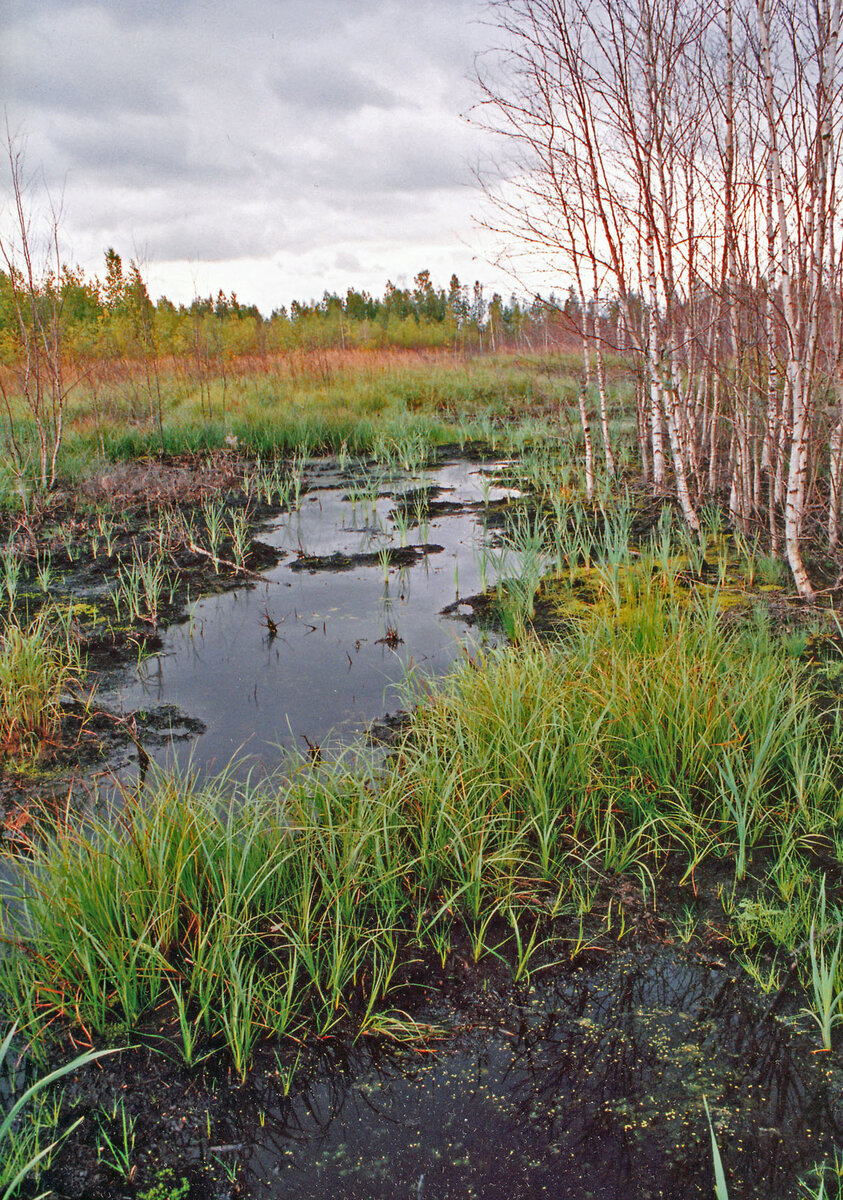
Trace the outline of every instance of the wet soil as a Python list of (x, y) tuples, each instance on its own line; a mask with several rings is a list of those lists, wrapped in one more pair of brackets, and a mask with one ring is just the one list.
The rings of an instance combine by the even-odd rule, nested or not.
[[(701, 1101), (708, 1099), (733, 1198), (797, 1196), (797, 1182), (843, 1138), (842, 1079), (836, 1056), (817, 1054), (817, 1038), (789, 990), (762, 998), (741, 979), (716, 914), (729, 867), (714, 865), (699, 873), (693, 898), (677, 887), (656, 912), (627, 881), (613, 881), (584, 932), (585, 949), (571, 957), (574, 928), (543, 969), (516, 984), (505, 952), (475, 961), (469, 940), (458, 936), (444, 960), (417, 951), (409, 955), (395, 1006), (437, 1032), (411, 1046), (355, 1036), (351, 1027), (330, 1040), (260, 1046), (247, 1082), (240, 1084), (210, 1043), (199, 1047), (208, 1060), (189, 1070), (180, 1063), (176, 1015), (164, 1004), (125, 1049), (66, 1082), (67, 1119), (85, 1118), (38, 1187), (51, 1187), (59, 1200), (225, 1200), (229, 1197), (372, 1200), (523, 1200), (543, 1196), (574, 1200), (688, 1200), (713, 1194), (710, 1138)], [(308, 513), (349, 504), (345, 481), (329, 469), (313, 477), (298, 524), (268, 505), (251, 508), (252, 546), (243, 571), (220, 568), (185, 546), (172, 553), (178, 586), (155, 620), (119, 627), (102, 615), (119, 547), (153, 546), (140, 472), (126, 471), (111, 493), (125, 504), (114, 553), (71, 557), (56, 534), (52, 562), (64, 578), (55, 595), (79, 602), (79, 635), (101, 689), (92, 706), (68, 698), (64, 739), (27, 775), (10, 762), (0, 765), (0, 795), (7, 801), (6, 837), (24, 842), (36, 796), (63, 803), (81, 764), (84, 789), (99, 771), (144, 773), (149, 759), (201, 744), (220, 718), (205, 693), (231, 710), (237, 674), (204, 675), (216, 619), (239, 671), (248, 645), (261, 671), (246, 722), (279, 704), (279, 676), (301, 690), (301, 664), (318, 660), (310, 639), (323, 638), (318, 670), (333, 682), (345, 657), (382, 671), (366, 720), (383, 709), (385, 670), (409, 662), (432, 630), (421, 621), (416, 644), (404, 596), (428, 568), (431, 605), (464, 630), (497, 628), (496, 603), (462, 559), (460, 584), (452, 580), (451, 543), (422, 540), (417, 520), (465, 522), (462, 531), (502, 521), (506, 500), (448, 499), (442, 487), (385, 487), (376, 505), (383, 523), (400, 519), (418, 534), (416, 545), (360, 548), (374, 533), (355, 520), (310, 548)], [(280, 589), (308, 579), (336, 594), (340, 578), (370, 586), (387, 549), (392, 604), (354, 618), (372, 622), (330, 641), (330, 603), (291, 604)], [(190, 513), (197, 501), (227, 486), (225, 459), (215, 484), (188, 464), (147, 476), (145, 485)], [(201, 705), (175, 683), (171, 668), (188, 649), (199, 662)], [(533, 625), (540, 630), (559, 626), (552, 595), (539, 593)], [(371, 737), (388, 745), (403, 727), (400, 713), (376, 723)], [(700, 927), (692, 937), (677, 936), (678, 917), (690, 904)], [(140, 681), (126, 688), (127, 663), (148, 655)], [(108, 1146), (132, 1136), (125, 1170)], [(835, 655), (820, 637), (811, 646), (819, 661)], [(232, 483), (227, 504), (242, 511), (246, 500)], [(614, 905), (616, 927), (605, 932), (609, 899)], [(330, 709), (330, 701), (314, 694), (310, 707)], [(205, 623), (205, 633), (192, 638), (188, 627)], [(436, 575), (432, 557), (450, 560)], [(126, 1047), (127, 1037), (115, 1029), (114, 1043)], [(39, 596), (29, 580), (33, 610)]]
[[(795, 1197), (797, 1184), (843, 1135), (840, 1073), (794, 1016), (773, 1014), (739, 981), (712, 929), (684, 945), (671, 935), (671, 926), (629, 893), (629, 930), (619, 942), (610, 934), (596, 935), (585, 950), (516, 984), (508, 965), (491, 957), (475, 962), (468, 942), (457, 942), (443, 961), (419, 957), (395, 1005), (436, 1032), (412, 1047), (371, 1039), (333, 1038), (302, 1045), (263, 1046), (244, 1085), (214, 1059), (189, 1071), (178, 1065), (177, 1028), (162, 1009), (152, 1036), (74, 1077), (66, 1090), (71, 1112), (86, 1119), (46, 1178), (59, 1199), (144, 1197), (157, 1182), (185, 1183), (188, 1198), (283, 1197), (293, 1200), (390, 1200), (394, 1198), (530, 1200), (534, 1197), (610, 1200), (690, 1200), (713, 1195), (710, 1139), (702, 1102), (708, 1101), (733, 1197)], [(103, 1129), (113, 1136), (115, 1096), (132, 1121), (131, 1178), (121, 1177), (103, 1152)]]
[[(383, 553), (376, 551), (347, 554), (337, 551), (324, 555), (314, 555), (302, 554), (289, 564), (289, 569), (293, 571), (328, 571), (332, 572), (352, 570), (357, 567), (376, 566), (384, 564), (388, 567), (406, 567), (414, 565), (430, 555), (442, 553), (444, 546), (426, 543), (418, 546), (387, 547)], [(454, 511), (461, 511), (458, 506)]]

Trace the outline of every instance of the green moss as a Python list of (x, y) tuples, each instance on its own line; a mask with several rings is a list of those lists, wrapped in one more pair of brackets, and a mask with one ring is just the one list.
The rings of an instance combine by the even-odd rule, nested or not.
[(138, 1193), (138, 1200), (182, 1200), (189, 1195), (190, 1187), (187, 1179), (182, 1177), (177, 1183), (174, 1170), (170, 1168), (165, 1168), (157, 1173), (155, 1181), (151, 1187)]

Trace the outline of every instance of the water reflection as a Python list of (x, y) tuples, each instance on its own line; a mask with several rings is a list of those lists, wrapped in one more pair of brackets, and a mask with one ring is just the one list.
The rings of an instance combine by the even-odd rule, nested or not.
[[(258, 586), (196, 600), (190, 607), (189, 620), (166, 633), (161, 653), (142, 665), (131, 683), (109, 699), (127, 711), (171, 704), (203, 722), (207, 730), (188, 750), (196, 767), (224, 766), (237, 751), (272, 768), (290, 747), (320, 746), (328, 754), (330, 742), (346, 742), (376, 716), (401, 706), (408, 672), (426, 675), (445, 673), (467, 647), (475, 648), (485, 640), (481, 632), (440, 612), (458, 597), (481, 589), (480, 546), (488, 536), (484, 527), (486, 504), (509, 494), (489, 485), (487, 471), (467, 462), (448, 461), (426, 471), (422, 479), (405, 475), (382, 477), (362, 500), (353, 473), (341, 475), (335, 466), (318, 464), (309, 472), (309, 488), (297, 512), (283, 515), (259, 536), (285, 556)], [(151, 751), (162, 761), (187, 757), (184, 745)]]
[(822, 1067), (775, 1018), (762, 1021), (724, 969), (669, 947), (622, 951), (616, 957), (525, 988), (493, 1018), (477, 1020), (434, 1053), (332, 1048), (311, 1070), (310, 1083), (288, 1098), (267, 1078), (253, 1089), (252, 1104), (266, 1115), (262, 1129), (251, 1127), (248, 1105), (230, 1129), (232, 1139), (251, 1147), (244, 1161), (247, 1182), (271, 1196), (303, 1200), (341, 1196), (351, 1200), (385, 1200), (422, 1194), (429, 1200), (482, 1197), (486, 1200), (521, 1200), (541, 1196), (636, 1200), (659, 1196), (684, 1200), (713, 1195), (710, 1144), (701, 1101), (707, 1096), (735, 1195), (779, 1195), (828, 1150), (814, 1131), (822, 1130), (828, 1144), (841, 1134), (828, 1105)]

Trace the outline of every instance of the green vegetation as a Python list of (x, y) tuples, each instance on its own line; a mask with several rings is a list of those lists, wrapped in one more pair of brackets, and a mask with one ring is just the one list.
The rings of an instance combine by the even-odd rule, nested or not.
[[(21, 523), (0, 560), (5, 622), (0, 633), (3, 744), (22, 757), (59, 735), (63, 700), (82, 671), (72, 607), (47, 603), (67, 562), (101, 563), (109, 584), (96, 620), (126, 622), (139, 644), (175, 611), (187, 551), (210, 577), (249, 571), (253, 514), (301, 504), (307, 456), (330, 448), (344, 467), (357, 454), (369, 459), (348, 489), (350, 502), (371, 510), (391, 468), (420, 471), (437, 443), (477, 441), (518, 453), (504, 480), (524, 493), (478, 553), (500, 581), (494, 598), (509, 644), (475, 659), (419, 697), (403, 741), (384, 765), (290, 763), (283, 779), (245, 784), (150, 772), (145, 787), (70, 823), (45, 817), (16, 860), (0, 922), (0, 1003), (45, 1060), (69, 1027), (96, 1042), (121, 1030), (173, 1036), (186, 1066), (221, 1052), (243, 1080), (261, 1040), (373, 1035), (412, 1041), (431, 1036), (411, 984), (432, 962), (497, 960), (518, 982), (627, 927), (614, 890), (623, 876), (653, 905), (668, 887), (689, 899), (667, 913), (678, 938), (690, 946), (713, 929), (730, 940), (749, 981), (773, 1001), (786, 993), (792, 1019), (827, 1051), (836, 1047), (843, 1019), (842, 770), (838, 652), (818, 624), (780, 633), (751, 589), (781, 585), (780, 562), (766, 555), (760, 538), (732, 530), (717, 506), (702, 509), (699, 537), (674, 520), (674, 507), (640, 498), (624, 442), (621, 384), (612, 426), (623, 483), (598, 474), (591, 503), (580, 495), (581, 430), (566, 418), (575, 391), (570, 361), (529, 365), (511, 358), (471, 361), (345, 352), (276, 362), (197, 388), (175, 367), (161, 367), (161, 422), (133, 400), (131, 372), (77, 391), (60, 461), (81, 486), (119, 474), (120, 460), (212, 449), (220, 483), (157, 502), (131, 520), (97, 496), (81, 519), (63, 514), (36, 550)], [(101, 1160), (118, 1180), (132, 1170), (134, 1119), (119, 1103), (96, 1116)], [(427, 500), (417, 497), (391, 514), (397, 541), (427, 540)], [(705, 872), (722, 880), (717, 922), (699, 909), (695, 888)], [(19, 1157), (28, 1163), (51, 1138), (41, 1134)], [(20, 478), (11, 476), (6, 501), (20, 507)], [(161, 1180), (161, 1196), (183, 1194), (183, 1181)]]
[(12, 617), (0, 627), (0, 746), (10, 753), (34, 753), (43, 742), (56, 737), (61, 723), (62, 699), (70, 686), (79, 680), (81, 668), (80, 653), (73, 633), (71, 612), (63, 613), (56, 608), (44, 608), (35, 620), (23, 626)]
[[(583, 436), (565, 415), (576, 394), (577, 359), (561, 355), (543, 362), (515, 355), (467, 359), (445, 352), (432, 359), (414, 351), (367, 352), (334, 350), (280, 355), (241, 361), (224, 377), (217, 372), (200, 387), (188, 366), (168, 358), (158, 368), (154, 410), (150, 409), (140, 365), (131, 359), (114, 364), (92, 363), (68, 398), (57, 462), (60, 481), (74, 487), (113, 476), (115, 464), (235, 451), (261, 460), (264, 491), (271, 490), (275, 460), (332, 452), (341, 459), (366, 453), (407, 467), (424, 460), (436, 444), (473, 441), (518, 449), (551, 433), (576, 447)], [(12, 378), (5, 382), (11, 413), (0, 420), (1, 436), (16, 436), (20, 465), (0, 475), (0, 498), (9, 511), (38, 508), (46, 499), (39, 493), (35, 429), (26, 404)]]
[[(295, 301), (266, 317), (254, 306), (240, 304), (235, 294), (197, 298), (189, 305), (175, 305), (164, 296), (153, 304), (137, 262), (125, 269), (120, 255), (110, 248), (105, 254), (105, 279), (87, 279), (79, 269), (63, 267), (58, 281), (51, 275), (42, 285), (44, 303), (56, 298), (62, 344), (73, 358), (112, 361), (127, 357), (142, 361), (173, 356), (187, 360), (201, 385), (238, 358), (305, 349), (411, 347), (482, 349), (546, 338), (564, 328), (570, 335), (571, 327), (552, 299), (526, 304), (513, 297), (506, 303), (497, 293), (487, 299), (480, 284), (470, 288), (452, 276), (447, 288), (435, 286), (428, 271), (418, 272), (412, 288), (401, 288), (388, 283), (382, 298), (349, 287), (345, 296), (326, 292), (319, 301)], [(11, 280), (0, 271), (0, 359), (13, 358), (19, 338)]]
[(150, 1188), (139, 1193), (139, 1200), (185, 1200), (190, 1190), (188, 1182), (183, 1176), (177, 1184), (173, 1170), (165, 1169), (160, 1172), (157, 1180)]
[(503, 955), (517, 978), (582, 944), (584, 921), (607, 878), (630, 872), (651, 896), (666, 868), (689, 879), (712, 857), (732, 863), (734, 937), (750, 951), (776, 930), (776, 899), (789, 894), (794, 921), (781, 940), (801, 958), (807, 1005), (829, 1037), (841, 1014), (840, 913), (825, 901), (824, 878), (805, 876), (805, 857), (818, 837), (835, 847), (841, 812), (840, 712), (822, 701), (821, 683), (788, 657), (761, 618), (726, 631), (716, 601), (667, 589), (649, 567), (626, 563), (624, 587), (637, 604), (599, 605), (550, 646), (527, 639), (466, 664), (416, 707), (407, 736), (388, 766), (374, 772), (301, 764), (286, 785), (241, 786), (161, 776), (151, 793), (69, 830), (44, 828), (30, 858), (18, 862), (23, 905), (8, 907), (2, 923), (9, 950), (0, 967), (2, 992), (36, 1043), (70, 1012), (90, 1035), (102, 1035), (116, 1020), (133, 1028), (164, 1006), (177, 1018), (185, 1061), (195, 1061), (200, 1044), (226, 1044), (238, 1074), (244, 1076), (258, 1038), (347, 1031), (424, 1033), (397, 1005), (404, 967), (419, 951), (447, 955), (452, 936), (467, 937), (473, 956)]
[(47, 1168), (57, 1147), (82, 1122), (80, 1117), (57, 1136), (61, 1104), (60, 1098), (49, 1098), (45, 1093), (60, 1079), (83, 1068), (110, 1051), (82, 1054), (22, 1089), (15, 1087), (15, 1067), (12, 1061), (12, 1047), (17, 1029), (13, 1024), (0, 1044), (0, 1071), (9, 1074), (11, 1094), (6, 1112), (0, 1111), (0, 1200), (11, 1200), (19, 1194), (20, 1185), (27, 1179), (34, 1176), (36, 1180), (41, 1172)]

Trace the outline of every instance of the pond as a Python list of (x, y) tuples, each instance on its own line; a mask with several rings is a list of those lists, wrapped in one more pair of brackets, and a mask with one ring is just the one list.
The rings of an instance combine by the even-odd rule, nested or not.
[(258, 537), (284, 556), (256, 585), (200, 598), (191, 603), (188, 620), (165, 632), (161, 651), (143, 662), (126, 686), (99, 694), (102, 702), (131, 711), (173, 706), (206, 728), (190, 746), (177, 742), (156, 752), (161, 762), (177, 758), (202, 768), (223, 768), (237, 754), (241, 769), (257, 761), (271, 769), (292, 747), (302, 752), (347, 743), (374, 719), (403, 707), (407, 682), (445, 673), (460, 656), (487, 643), (489, 637), (471, 624), (471, 610), (458, 602), (496, 581), (486, 519), (493, 506), (518, 492), (495, 485), (493, 476), (502, 464), (447, 460), (419, 473), (371, 471), (360, 465), (342, 471), (334, 461), (310, 466), (300, 506), (267, 526)]
[(825, 1072), (809, 1054), (799, 1054), (788, 1031), (741, 1004), (725, 964), (667, 947), (641, 945), (543, 978), (516, 991), (502, 1013), (493, 1001), (475, 1014), (451, 1045), (429, 1054), (406, 1052), (385, 1060), (366, 1050), (329, 1065), (283, 1109), (274, 1113), (275, 1135), (260, 1137), (244, 1162), (250, 1181), (269, 1183), (270, 1194), (308, 1200), (340, 1195), (350, 1200), (469, 1200), (526, 1200), (533, 1197), (608, 1200), (709, 1197), (713, 1194), (710, 1138), (702, 1101), (706, 1095), (735, 1196), (783, 1196), (796, 1164), (807, 1170), (820, 1156), (819, 1130), (828, 1138), (835, 1122), (824, 1094)]

